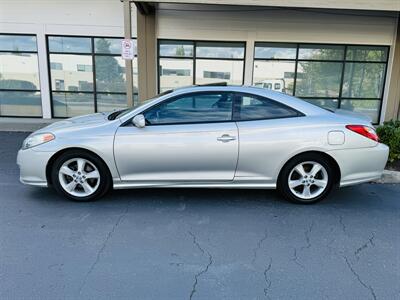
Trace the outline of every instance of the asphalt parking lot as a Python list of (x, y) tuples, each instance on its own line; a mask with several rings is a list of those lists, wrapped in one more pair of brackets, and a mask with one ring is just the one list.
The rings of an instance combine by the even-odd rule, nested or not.
[(0, 299), (400, 299), (400, 185), (367, 184), (337, 190), (327, 201), (311, 206), (292, 205), (283, 201), (275, 191), (243, 190), (156, 189), (115, 191), (99, 201), (90, 203), (74, 203), (59, 197), (53, 190), (24, 186), (18, 182), (19, 172), (15, 163), (17, 150), (26, 134), (1, 132), (0, 140)]

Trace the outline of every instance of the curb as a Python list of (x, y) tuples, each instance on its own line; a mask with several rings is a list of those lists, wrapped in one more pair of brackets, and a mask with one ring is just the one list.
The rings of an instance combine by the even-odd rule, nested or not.
[(400, 172), (398, 171), (384, 170), (381, 178), (373, 182), (376, 182), (374, 183), (387, 184), (396, 184), (400, 183)]

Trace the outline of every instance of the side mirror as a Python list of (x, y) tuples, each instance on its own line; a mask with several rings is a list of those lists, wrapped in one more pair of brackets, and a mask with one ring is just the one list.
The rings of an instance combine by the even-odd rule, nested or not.
[(138, 115), (136, 115), (132, 120), (133, 125), (137, 127), (138, 128), (144, 128), (145, 126), (145, 119), (144, 115), (140, 114)]

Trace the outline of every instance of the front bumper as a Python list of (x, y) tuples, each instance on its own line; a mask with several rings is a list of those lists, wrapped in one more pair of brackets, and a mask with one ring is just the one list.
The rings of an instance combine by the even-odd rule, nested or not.
[(347, 186), (375, 180), (381, 178), (385, 166), (387, 162), (389, 151), (388, 146), (379, 143), (377, 146), (368, 148), (347, 149), (341, 150), (335, 150), (327, 152), (329, 154), (336, 160), (340, 168), (341, 176), (340, 186)]
[(53, 154), (53, 152), (36, 151), (32, 149), (21, 150), (18, 151), (17, 159), (17, 163), (19, 167), (20, 171), (20, 181), (25, 184), (44, 187), (47, 187), (46, 168), (47, 164), (49, 160)]

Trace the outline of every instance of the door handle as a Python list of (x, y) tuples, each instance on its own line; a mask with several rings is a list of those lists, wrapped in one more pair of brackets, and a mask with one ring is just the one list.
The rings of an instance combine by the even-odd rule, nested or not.
[(237, 139), (235, 138), (237, 137), (230, 136), (229, 134), (225, 134), (217, 138), (217, 140), (224, 143), (229, 142)]

